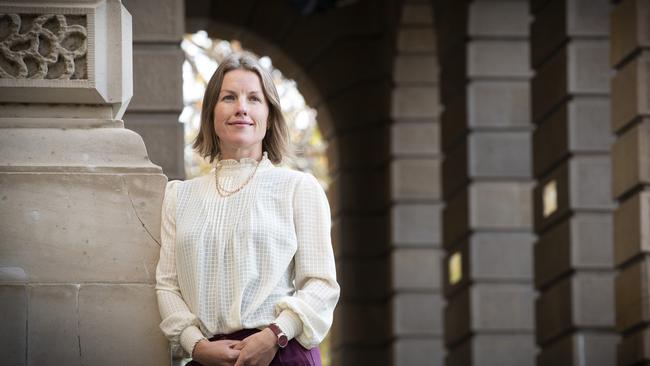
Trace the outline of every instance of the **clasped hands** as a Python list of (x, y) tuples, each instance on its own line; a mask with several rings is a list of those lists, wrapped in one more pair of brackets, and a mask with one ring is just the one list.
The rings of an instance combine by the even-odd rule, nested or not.
[(236, 340), (229, 340), (211, 341), (203, 340), (196, 344), (193, 354), (193, 359), (205, 366), (268, 366), (271, 362), (279, 348), (276, 335), (268, 328), (267, 328), (240, 341)]

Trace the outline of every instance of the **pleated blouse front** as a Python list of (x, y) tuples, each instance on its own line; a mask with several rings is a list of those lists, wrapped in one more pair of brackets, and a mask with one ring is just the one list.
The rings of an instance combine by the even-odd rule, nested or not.
[(217, 191), (214, 173), (183, 182), (173, 180), (167, 184), (162, 212), (160, 260), (157, 269), (157, 295), (162, 318), (161, 329), (174, 345), (180, 344), (189, 354), (196, 340), (247, 328), (262, 328), (273, 322), (277, 323), (291, 339), (295, 337), (306, 349), (318, 345), (328, 332), (339, 293), (330, 236), (331, 223), (329, 206), (324, 192), (314, 177), (308, 174), (274, 166), (265, 156), (259, 163), (251, 159), (219, 161), (219, 185), (228, 191), (235, 191), (253, 174), (252, 178), (240, 191), (223, 198)]

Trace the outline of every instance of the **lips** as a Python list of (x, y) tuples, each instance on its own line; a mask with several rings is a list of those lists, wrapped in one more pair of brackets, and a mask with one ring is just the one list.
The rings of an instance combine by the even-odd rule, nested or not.
[(252, 122), (241, 120), (235, 120), (237, 121), (232, 121), (227, 123), (228, 125), (239, 126), (252, 126), (253, 124)]

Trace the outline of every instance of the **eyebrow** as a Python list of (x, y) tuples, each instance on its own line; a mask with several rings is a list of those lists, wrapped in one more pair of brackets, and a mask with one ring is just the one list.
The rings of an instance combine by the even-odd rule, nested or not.
[[(222, 89), (221, 92), (224, 93), (237, 94), (237, 92), (230, 90), (226, 89)], [(247, 94), (262, 94), (261, 91), (252, 91)]]

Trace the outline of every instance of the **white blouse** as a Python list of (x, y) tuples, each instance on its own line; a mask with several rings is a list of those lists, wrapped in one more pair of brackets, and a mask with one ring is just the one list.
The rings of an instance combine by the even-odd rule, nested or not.
[[(162, 211), (160, 260), (156, 271), (158, 304), (162, 319), (160, 327), (174, 347), (180, 344), (190, 355), (194, 344), (204, 336), (208, 338), (216, 334), (225, 334), (247, 328), (263, 328), (274, 322), (291, 338), (295, 338), (306, 348), (317, 346), (327, 334), (332, 323), (333, 311), (340, 294), (330, 236), (331, 222), (329, 206), (324, 191), (312, 175), (274, 166), (265, 154), (254, 176), (242, 190), (228, 197), (222, 197), (217, 193), (214, 173), (186, 181), (172, 181), (167, 184)], [(237, 190), (254, 171), (257, 161), (245, 158), (239, 161), (223, 160), (218, 163), (220, 186), (229, 191)]]

